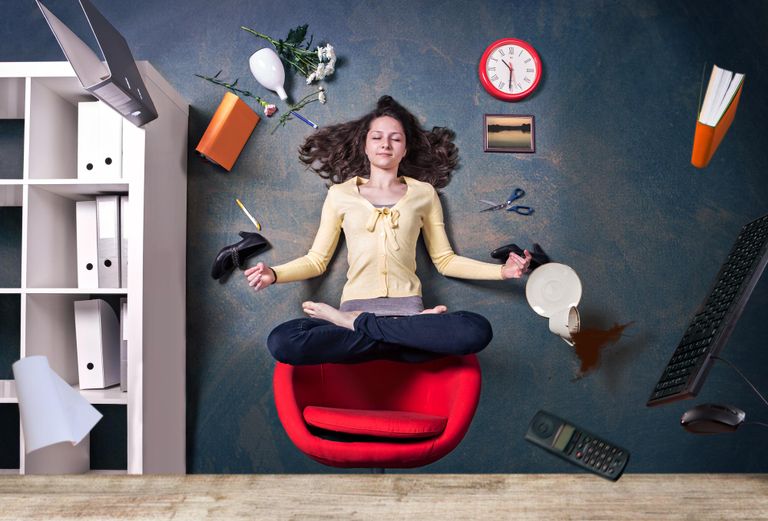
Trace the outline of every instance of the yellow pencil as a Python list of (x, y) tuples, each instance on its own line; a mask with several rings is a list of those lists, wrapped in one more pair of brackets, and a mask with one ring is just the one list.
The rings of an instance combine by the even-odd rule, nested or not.
[(261, 231), (261, 226), (259, 222), (251, 215), (240, 200), (236, 198), (236, 202), (245, 214), (252, 222), (256, 227), (258, 231)]

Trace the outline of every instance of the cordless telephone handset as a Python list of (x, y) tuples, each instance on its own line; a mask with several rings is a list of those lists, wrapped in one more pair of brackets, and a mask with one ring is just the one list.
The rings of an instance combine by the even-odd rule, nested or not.
[(569, 422), (550, 413), (540, 410), (532, 419), (525, 437), (526, 440), (543, 448), (565, 460), (609, 480), (616, 481), (622, 474), (627, 464), (629, 457), (628, 451), (576, 426)]

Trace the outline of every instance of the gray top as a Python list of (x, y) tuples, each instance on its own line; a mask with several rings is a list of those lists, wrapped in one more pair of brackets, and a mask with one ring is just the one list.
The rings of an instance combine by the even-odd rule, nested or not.
[(339, 310), (345, 312), (354, 311), (360, 311), (372, 313), (378, 316), (405, 316), (414, 315), (420, 313), (424, 310), (423, 302), (421, 296), (411, 296), (407, 297), (383, 297), (367, 299), (361, 299), (349, 300), (342, 303)]

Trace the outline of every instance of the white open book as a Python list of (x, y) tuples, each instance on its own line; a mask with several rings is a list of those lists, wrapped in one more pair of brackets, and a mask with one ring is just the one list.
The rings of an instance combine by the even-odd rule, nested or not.
[(702, 105), (698, 120), (703, 124), (715, 127), (720, 119), (727, 110), (743, 81), (744, 74), (731, 72), (714, 65), (712, 71)]

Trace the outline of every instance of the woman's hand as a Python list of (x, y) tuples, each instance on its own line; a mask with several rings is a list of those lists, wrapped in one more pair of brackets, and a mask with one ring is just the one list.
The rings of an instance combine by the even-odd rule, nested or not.
[(271, 268), (263, 262), (259, 262), (254, 266), (245, 270), (244, 274), (250, 286), (256, 291), (266, 288), (275, 282), (275, 277)]
[(512, 252), (511, 251), (508, 258), (502, 269), (502, 276), (504, 279), (519, 278), (524, 274), (528, 272), (532, 257), (527, 248), (524, 252), (524, 258)]

